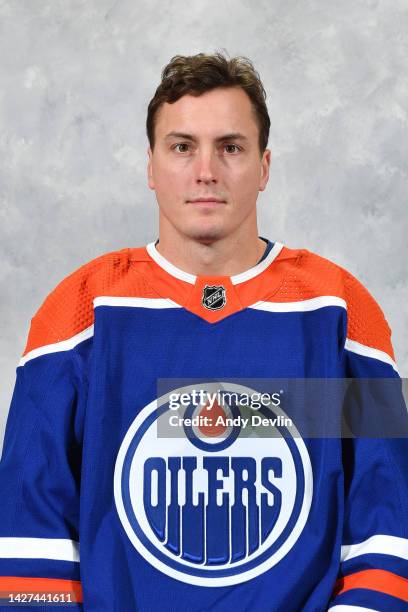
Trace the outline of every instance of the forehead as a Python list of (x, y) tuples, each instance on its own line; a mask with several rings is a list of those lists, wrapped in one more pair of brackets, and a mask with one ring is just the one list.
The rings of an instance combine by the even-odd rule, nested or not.
[(247, 137), (257, 137), (257, 126), (249, 96), (240, 88), (232, 87), (230, 88), (218, 88), (197, 96), (186, 94), (174, 103), (164, 103), (159, 110), (156, 119), (156, 137), (164, 138), (168, 132), (175, 131), (199, 134), (217, 135), (220, 131), (225, 132), (244, 132)]

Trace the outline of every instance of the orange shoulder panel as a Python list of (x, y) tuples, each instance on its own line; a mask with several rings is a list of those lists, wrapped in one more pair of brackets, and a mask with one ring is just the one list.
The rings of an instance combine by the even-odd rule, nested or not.
[(35, 348), (62, 341), (71, 338), (92, 325), (94, 321), (93, 299), (98, 296), (116, 296), (157, 297), (148, 284), (147, 279), (131, 266), (130, 252), (139, 252), (142, 258), (144, 249), (125, 249), (104, 254), (86, 263), (62, 280), (49, 294), (31, 320), (30, 330), (23, 356)]
[(284, 302), (296, 302), (323, 296), (335, 296), (344, 298), (343, 283), (343, 277), (341, 269), (334, 263), (318, 255), (304, 249), (295, 250), (284, 248), (281, 255), (288, 254), (297, 253), (296, 259), (291, 258), (291, 265), (288, 266), (279, 288), (273, 297), (273, 301)]
[[(93, 299), (98, 296), (160, 297), (147, 282), (148, 267), (144, 264), (150, 259), (144, 247), (109, 252), (85, 264), (63, 280), (48, 296), (32, 319), (27, 343), (23, 355), (38, 347), (68, 339), (83, 331), (94, 323)], [(384, 351), (394, 359), (394, 354), (391, 342), (391, 331), (380, 307), (365, 287), (345, 269), (325, 258), (304, 249), (290, 249), (285, 246), (274, 263), (259, 279), (268, 282), (271, 292), (265, 299), (280, 302), (300, 301), (322, 296), (336, 296), (344, 299), (347, 305), (347, 337), (364, 345)], [(277, 266), (281, 269), (275, 280), (268, 276), (276, 274)], [(140, 262), (136, 268), (132, 263)], [(240, 289), (244, 291), (246, 283)]]
[(346, 276), (345, 283), (345, 290), (348, 312), (348, 326), (347, 335), (348, 339), (358, 342), (366, 346), (380, 350), (386, 353), (395, 361), (395, 357), (391, 339), (391, 330), (381, 308), (369, 291), (354, 276), (345, 271)]
[(363, 285), (348, 271), (331, 261), (307, 250), (301, 250), (296, 265), (292, 265), (285, 276), (281, 285), (277, 292), (273, 297), (273, 301), (298, 301), (321, 296), (336, 296), (345, 300), (347, 307), (347, 338), (367, 346), (386, 352), (391, 357), (395, 360), (391, 339), (391, 331), (382, 311), (375, 299)]

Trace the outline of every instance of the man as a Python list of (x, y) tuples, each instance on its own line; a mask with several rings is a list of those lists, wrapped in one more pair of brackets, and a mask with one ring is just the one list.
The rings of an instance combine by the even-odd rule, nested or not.
[[(143, 247), (125, 249), (97, 257), (66, 278), (52, 291), (33, 318), (26, 347), (19, 365), (6, 431), (0, 476), (0, 584), (4, 603), (31, 593), (48, 609), (55, 602), (77, 609), (101, 611), (303, 611), (404, 610), (407, 602), (407, 497), (405, 440), (294, 435), (270, 415), (285, 417), (284, 388), (277, 388), (266, 406), (245, 408), (242, 399), (224, 403), (220, 388), (239, 392), (259, 389), (256, 380), (386, 378), (400, 384), (387, 322), (374, 298), (352, 275), (335, 264), (304, 249), (292, 249), (257, 235), (256, 197), (267, 185), (271, 153), (267, 146), (270, 121), (259, 76), (246, 58), (227, 59), (219, 54), (173, 57), (148, 108), (148, 186), (155, 191), (160, 211), (158, 240)], [(266, 433), (245, 433), (245, 414), (266, 420)], [(323, 429), (338, 421), (334, 411)]]

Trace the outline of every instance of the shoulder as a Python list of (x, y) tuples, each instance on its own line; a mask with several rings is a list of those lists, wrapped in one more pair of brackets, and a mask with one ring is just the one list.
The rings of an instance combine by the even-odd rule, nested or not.
[(145, 296), (149, 290), (146, 280), (134, 267), (135, 261), (143, 259), (144, 247), (137, 248), (126, 248), (105, 253), (85, 263), (76, 269), (57, 284), (53, 290), (48, 294), (32, 318), (26, 346), (23, 355), (42, 346), (69, 340), (87, 332), (92, 327), (94, 320), (94, 310), (93, 301), (97, 296), (106, 295), (126, 295), (130, 289), (135, 295)]
[(331, 260), (306, 249), (297, 249), (297, 254), (286, 281), (287, 287), (286, 289), (297, 295), (297, 299), (326, 298), (334, 297), (341, 300), (347, 315), (347, 341), (357, 343), (383, 351), (394, 358), (391, 342), (391, 331), (382, 309), (377, 301), (366, 286), (348, 270)]

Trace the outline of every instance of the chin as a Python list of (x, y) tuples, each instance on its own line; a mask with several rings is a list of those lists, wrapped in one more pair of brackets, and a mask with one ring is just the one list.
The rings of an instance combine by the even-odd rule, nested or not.
[(196, 228), (191, 228), (185, 232), (189, 237), (195, 240), (202, 241), (212, 241), (217, 240), (224, 237), (225, 233), (219, 228), (211, 227), (213, 228), (198, 227)]

